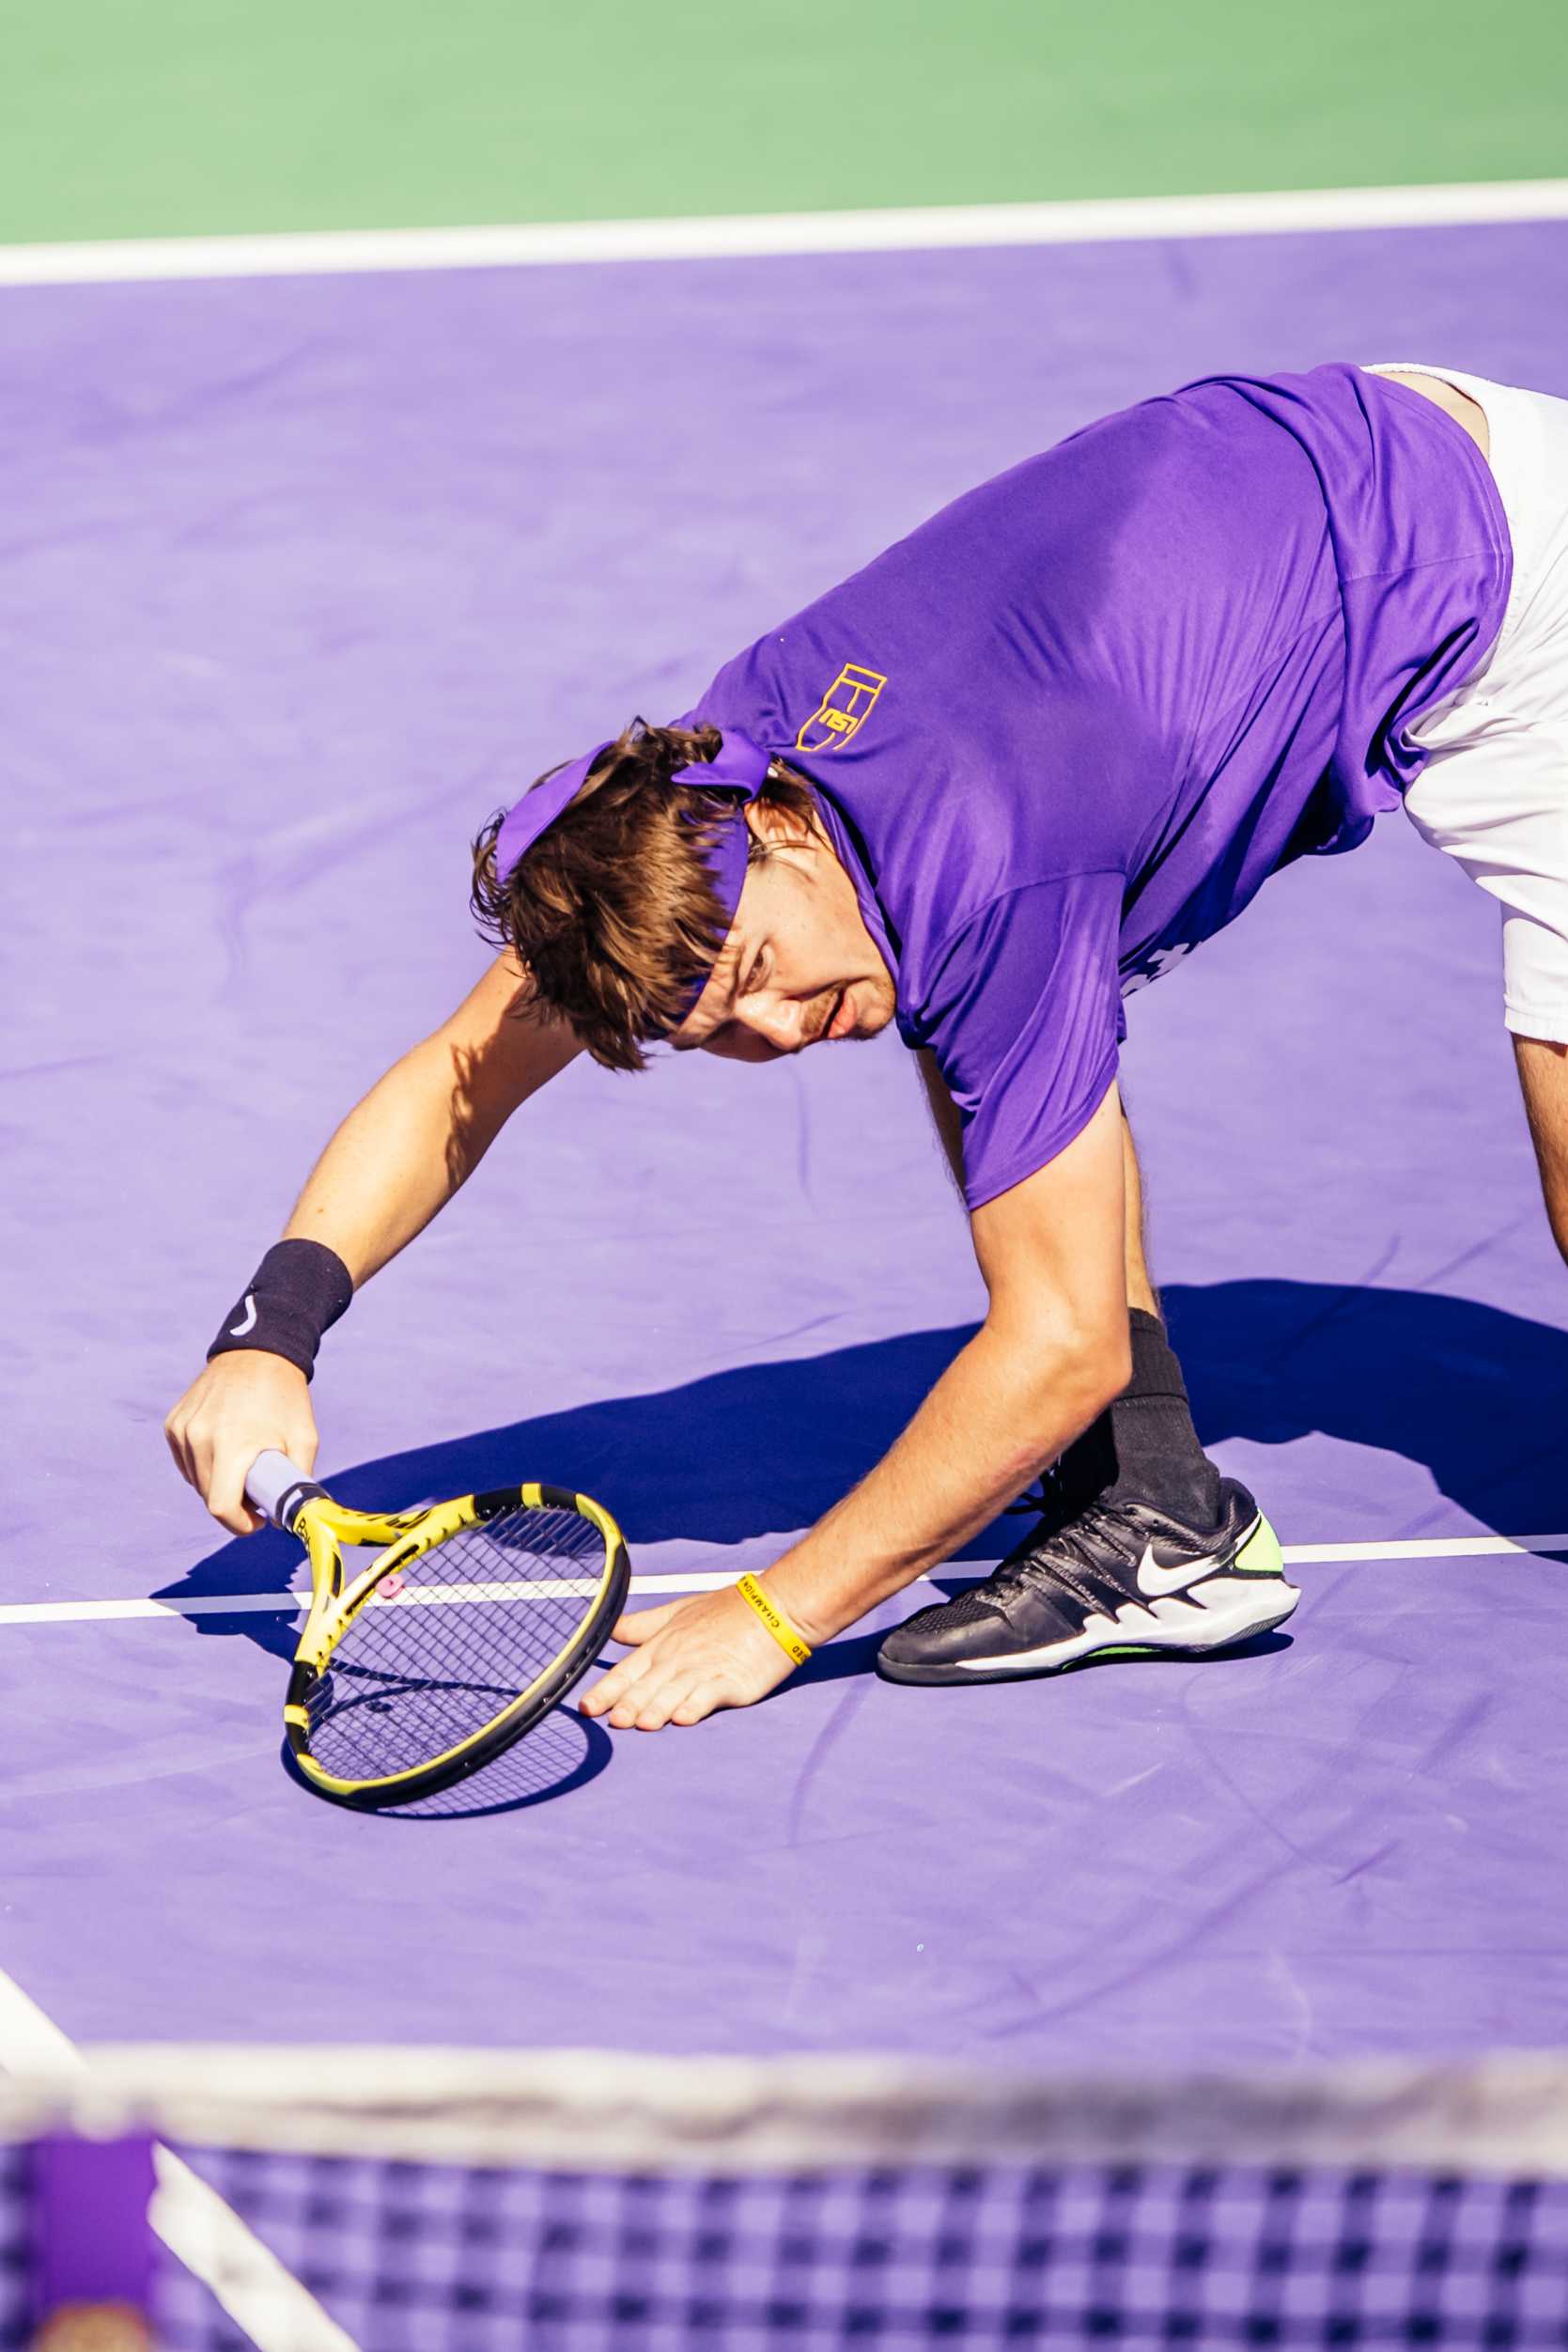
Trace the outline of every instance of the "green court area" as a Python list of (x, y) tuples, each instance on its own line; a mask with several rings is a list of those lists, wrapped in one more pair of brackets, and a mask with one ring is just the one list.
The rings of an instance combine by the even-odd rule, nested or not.
[(1242, 11), (1229, 0), (1131, 0), (1091, 8), (992, 0), (934, 7), (929, 0), (753, 0), (648, 7), (635, 1), (380, 0), (373, 8), (333, 0), (169, 0), (152, 12), (131, 0), (31, 0), (0, 32), (0, 242), (658, 216), (1555, 177), (1568, 168), (1568, 11), (1556, 0), (1522, 0), (1500, 18), (1451, 0), (1322, 0), (1314, 8)]

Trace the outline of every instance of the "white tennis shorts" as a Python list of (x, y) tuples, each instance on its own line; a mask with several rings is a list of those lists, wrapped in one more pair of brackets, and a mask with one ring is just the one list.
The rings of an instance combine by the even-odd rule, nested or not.
[(1493, 470), (1511, 533), (1514, 573), (1497, 645), (1468, 682), (1411, 729), (1411, 739), (1428, 751), (1427, 763), (1405, 798), (1407, 813), (1424, 839), (1450, 856), (1501, 904), (1505, 1022), (1514, 1034), (1568, 1043), (1568, 401), (1427, 363), (1380, 363), (1369, 372), (1417, 372), (1441, 379), (1472, 398), (1487, 415)]

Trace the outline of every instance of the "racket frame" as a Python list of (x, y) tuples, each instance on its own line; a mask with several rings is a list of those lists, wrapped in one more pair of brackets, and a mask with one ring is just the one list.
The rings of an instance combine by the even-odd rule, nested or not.
[[(284, 1708), (285, 1732), (293, 1763), (313, 1788), (339, 1802), (366, 1811), (439, 1793), (456, 1784), (520, 1738), (576, 1686), (623, 1611), (629, 1584), (630, 1564), (620, 1528), (601, 1504), (572, 1490), (535, 1482), (493, 1489), (396, 1514), (363, 1513), (339, 1504), (315, 1482), (302, 1481), (279, 1517), (305, 1548), (313, 1581), (310, 1605), (298, 1641)], [(416, 1767), (376, 1778), (349, 1780), (328, 1772), (310, 1752), (309, 1695), (350, 1626), (386, 1579), (465, 1529), (480, 1526), (519, 1508), (565, 1510), (585, 1519), (598, 1530), (605, 1550), (598, 1588), (572, 1641), (484, 1728)], [(344, 1545), (382, 1547), (363, 1571), (344, 1586)]]

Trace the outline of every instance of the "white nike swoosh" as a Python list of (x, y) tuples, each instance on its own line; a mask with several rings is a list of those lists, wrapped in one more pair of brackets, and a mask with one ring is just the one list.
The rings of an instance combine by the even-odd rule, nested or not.
[(229, 1335), (239, 1337), (246, 1336), (256, 1327), (257, 1316), (254, 1294), (247, 1294), (244, 1302), (244, 1313), (241, 1320), (229, 1328)]
[(1153, 1597), (1179, 1592), (1213, 1570), (1216, 1565), (1212, 1557), (1186, 1562), (1171, 1568), (1161, 1567), (1156, 1560), (1152, 1543), (1146, 1546), (1137, 1569), (1137, 1581), (1140, 1591), (1146, 1597)]

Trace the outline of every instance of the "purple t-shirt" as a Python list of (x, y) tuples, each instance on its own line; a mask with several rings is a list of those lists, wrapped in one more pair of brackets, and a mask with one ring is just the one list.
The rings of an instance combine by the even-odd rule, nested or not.
[(1291, 376), (1211, 378), (1102, 420), (968, 494), (726, 665), (696, 706), (700, 718), (742, 728), (809, 775), (897, 989), (899, 1028), (908, 1046), (932, 1048), (963, 1119), (967, 1200), (976, 1207), (1047, 1164), (1086, 1126), (1116, 1073), (1122, 997), (1235, 918), (1268, 875), (1299, 854), (1354, 848), (1421, 770), (1407, 728), (1472, 674), (1498, 633), (1512, 573), (1508, 527), (1489, 468), (1467, 434), (1426, 397), (1343, 364)]

